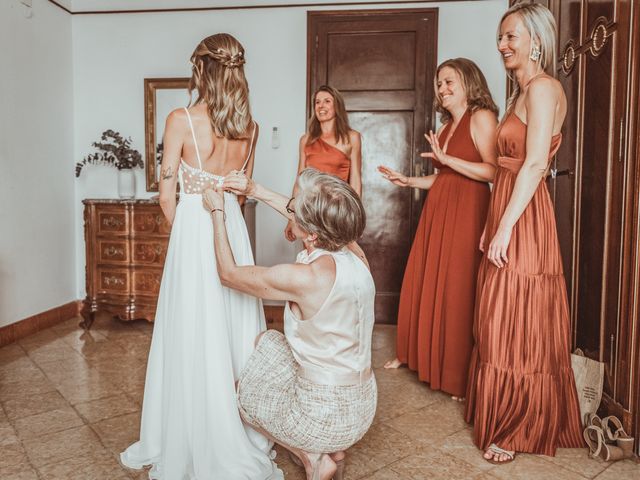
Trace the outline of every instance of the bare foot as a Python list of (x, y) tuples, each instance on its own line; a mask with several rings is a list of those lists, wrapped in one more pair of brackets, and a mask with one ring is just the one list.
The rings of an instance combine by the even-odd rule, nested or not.
[(331, 453), (329, 454), (334, 461), (335, 462), (343, 461), (345, 459), (346, 455), (345, 451), (336, 451), (338, 452)]
[(463, 397), (451, 396), (452, 400), (459, 402), (461, 402), (461, 403), (465, 401), (465, 397)]
[(397, 358), (394, 359), (389, 361), (384, 364), (384, 368), (387, 369), (396, 369), (400, 367), (400, 366), (404, 364)]

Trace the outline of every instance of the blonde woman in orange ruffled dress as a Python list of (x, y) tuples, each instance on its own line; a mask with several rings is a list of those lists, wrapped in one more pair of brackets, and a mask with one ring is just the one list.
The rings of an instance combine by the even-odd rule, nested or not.
[(552, 14), (540, 4), (522, 3), (505, 12), (499, 26), (498, 45), (505, 67), (515, 79), (515, 89), (498, 130), (498, 166), (481, 247), (485, 254), (479, 270), (474, 336), (476, 343), (472, 356), (467, 397), (466, 420), (474, 423), (474, 440), (488, 462), (501, 464), (512, 461), (517, 451), (554, 456), (558, 447), (583, 447), (578, 399), (570, 362), (570, 327), (567, 297), (553, 207), (545, 180), (551, 161), (561, 142), (561, 130), (567, 110), (567, 101), (561, 85), (552, 75), (555, 66), (556, 26)]

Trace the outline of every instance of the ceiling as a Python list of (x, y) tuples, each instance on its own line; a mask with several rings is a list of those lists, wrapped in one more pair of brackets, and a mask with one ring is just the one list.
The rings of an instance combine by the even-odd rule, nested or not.
[[(200, 8), (205, 9), (261, 7), (272, 6), (309, 5), (317, 6), (324, 4), (332, 5), (343, 4), (366, 3), (372, 4), (379, 3), (418, 3), (414, 1), (401, 2), (392, 0), (386, 2), (382, 1), (342, 0), (48, 0), (53, 3), (57, 3), (71, 13), (106, 12), (122, 11), (196, 9)], [(435, 0), (422, 0), (427, 2)]]

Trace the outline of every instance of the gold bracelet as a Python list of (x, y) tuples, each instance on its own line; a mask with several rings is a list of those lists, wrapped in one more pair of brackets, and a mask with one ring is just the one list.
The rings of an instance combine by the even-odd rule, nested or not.
[(217, 208), (212, 209), (210, 212), (213, 215), (214, 212), (219, 211), (223, 213), (223, 221), (226, 221), (226, 213), (223, 209)]

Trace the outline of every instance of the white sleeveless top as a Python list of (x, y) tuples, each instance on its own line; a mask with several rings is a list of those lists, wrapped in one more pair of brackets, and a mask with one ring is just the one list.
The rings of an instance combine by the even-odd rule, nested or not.
[(331, 255), (335, 261), (336, 275), (334, 284), (327, 298), (317, 313), (309, 319), (299, 320), (291, 310), (288, 301), (285, 307), (284, 318), (285, 335), (290, 345), (294, 357), (300, 366), (299, 375), (317, 384), (336, 385), (351, 385), (365, 383), (371, 376), (371, 343), (374, 320), (375, 286), (369, 269), (356, 255), (345, 247), (341, 251), (333, 252), (317, 249), (310, 254), (305, 250), (299, 253), (296, 262), (308, 264), (324, 255)]
[[(184, 194), (202, 194), (206, 189), (221, 186), (224, 180), (224, 176), (216, 175), (203, 169), (199, 150), (191, 117), (187, 108), (184, 109), (186, 113), (193, 141), (199, 168), (192, 167), (182, 160), (180, 162), (180, 174), (179, 179), (181, 190)], [(256, 129), (255, 123), (250, 141), (249, 152), (241, 170), (244, 171), (250, 159), (252, 152)]]

